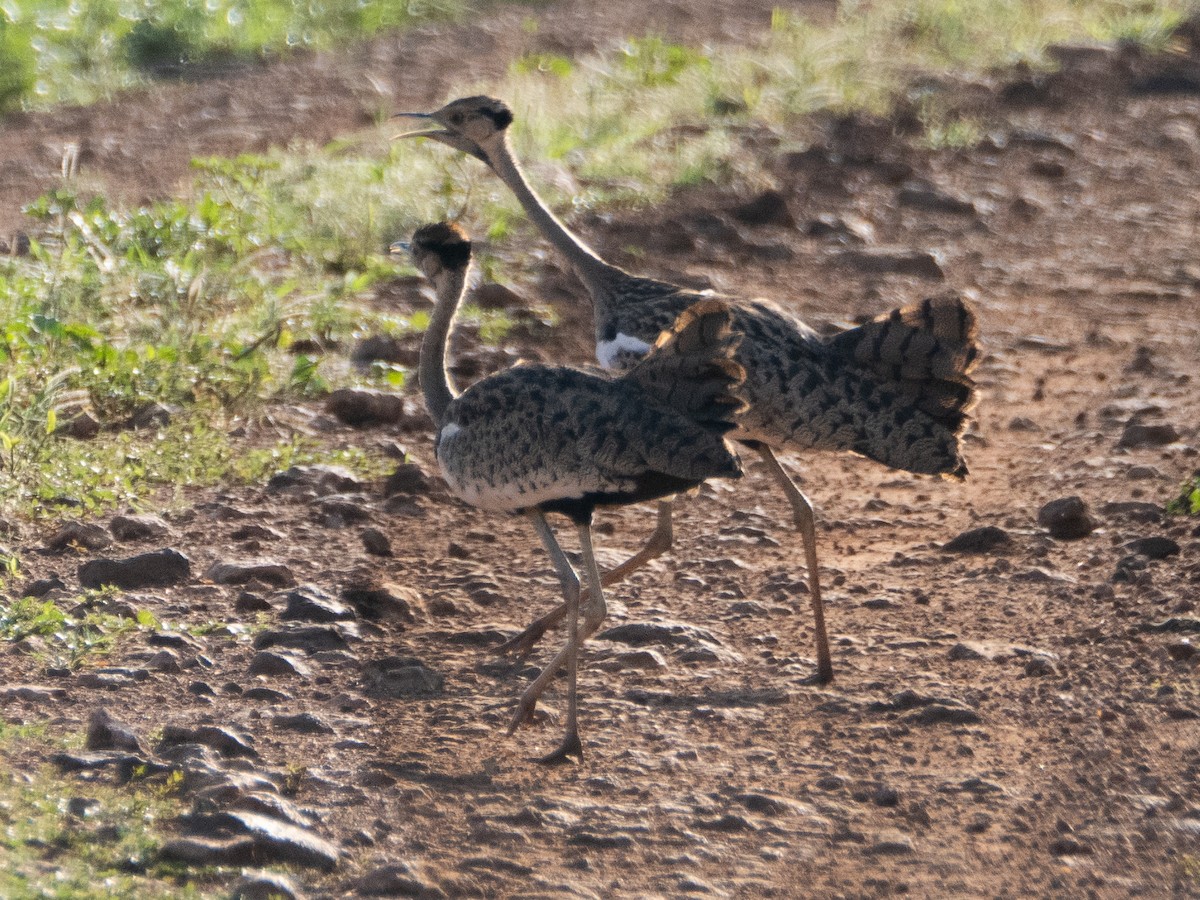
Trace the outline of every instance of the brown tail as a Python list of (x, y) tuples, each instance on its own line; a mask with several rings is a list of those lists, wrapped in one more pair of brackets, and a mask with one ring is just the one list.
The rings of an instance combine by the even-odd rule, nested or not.
[(970, 375), (978, 361), (979, 352), (977, 319), (973, 310), (956, 294), (947, 293), (892, 311), (835, 337), (832, 344), (855, 368), (873, 373), (885, 381), (909, 388), (904, 392), (918, 408), (957, 431), (976, 399), (974, 382)]
[(738, 392), (745, 378), (745, 370), (733, 357), (743, 337), (732, 330), (732, 315), (728, 304), (716, 299), (705, 299), (695, 303), (679, 315), (672, 327), (662, 332), (652, 351), (622, 377), (632, 380), (663, 405), (683, 412), (698, 423), (724, 433), (734, 428), (734, 417), (746, 407)]
[(965, 476), (968, 470), (961, 454), (960, 438), (968, 413), (976, 401), (975, 383), (970, 375), (979, 358), (978, 327), (974, 311), (958, 296), (950, 292), (904, 307), (836, 336), (829, 345), (834, 357), (842, 359), (841, 378), (862, 383), (874, 400), (864, 406), (853, 449), (889, 466), (919, 473)]

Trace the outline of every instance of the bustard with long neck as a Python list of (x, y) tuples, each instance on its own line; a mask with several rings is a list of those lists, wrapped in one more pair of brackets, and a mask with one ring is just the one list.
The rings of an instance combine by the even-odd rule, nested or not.
[[(743, 404), (736, 394), (745, 374), (733, 357), (741, 337), (732, 331), (729, 306), (712, 299), (689, 306), (656, 341), (654, 351), (619, 377), (562, 366), (520, 365), (487, 377), (458, 394), (446, 370), (446, 345), (463, 294), (471, 259), (471, 243), (456, 225), (439, 223), (420, 227), (409, 244), (393, 246), (410, 250), (418, 268), (434, 285), (437, 301), (420, 350), (419, 374), (426, 405), (436, 429), (435, 457), (449, 487), (460, 499), (485, 510), (528, 514), (554, 565), (564, 596), (569, 633), (565, 647), (524, 693), (509, 731), (530, 718), (540, 695), (564, 663), (568, 672), (567, 728), (560, 746), (542, 760), (549, 762), (582, 755), (577, 722), (578, 646), (599, 627), (606, 613), (602, 582), (592, 545), (591, 524), (596, 507), (638, 503), (692, 488), (713, 477), (741, 477), (740, 461), (726, 439)], [(581, 579), (561, 549), (545, 514), (565, 514), (578, 528), (588, 590), (582, 629), (579, 624)]]
[[(890, 467), (915, 473), (966, 476), (960, 438), (976, 394), (970, 374), (979, 355), (975, 313), (958, 297), (948, 293), (889, 313), (825, 340), (788, 311), (762, 300), (736, 301), (733, 327), (745, 336), (736, 356), (747, 372), (743, 394), (749, 405), (739, 419), (737, 439), (756, 451), (787, 496), (804, 546), (817, 652), (816, 682), (828, 682), (833, 674), (820, 589), (814, 509), (777, 460), (774, 449), (814, 449), (852, 451)], [(623, 369), (647, 351), (662, 328), (703, 295), (667, 282), (638, 277), (606, 262), (555, 215), (529, 185), (511, 149), (507, 132), (514, 116), (502, 101), (483, 96), (459, 99), (434, 112), (399, 114), (436, 122), (439, 127), (404, 136), (427, 136), (481, 159), (510, 188), (542, 235), (564, 256), (591, 296), (594, 308), (597, 359), (606, 368)], [(658, 526), (643, 550), (620, 567), (622, 576), (671, 546), (670, 500), (660, 506)], [(561, 605), (505, 646), (525, 652), (566, 612)]]

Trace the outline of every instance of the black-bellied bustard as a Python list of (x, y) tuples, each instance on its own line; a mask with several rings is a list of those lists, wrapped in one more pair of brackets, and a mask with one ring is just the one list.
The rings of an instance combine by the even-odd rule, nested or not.
[[(757, 452), (788, 497), (804, 545), (817, 653), (816, 681), (827, 682), (833, 675), (819, 581), (813, 508), (776, 459), (774, 449), (812, 449), (852, 451), (896, 469), (925, 474), (966, 475), (959, 440), (976, 393), (970, 374), (978, 355), (976, 315), (958, 296), (946, 294), (890, 312), (825, 340), (791, 313), (763, 300), (735, 301), (733, 329), (745, 335), (736, 357), (747, 373), (743, 394), (748, 403), (735, 438)], [(459, 99), (434, 112), (398, 115), (436, 121), (438, 128), (405, 135), (429, 137), (470, 154), (486, 163), (510, 188), (542, 235), (563, 254), (590, 294), (594, 307), (597, 358), (604, 367), (620, 370), (638, 360), (681, 311), (708, 294), (633, 275), (604, 261), (554, 215), (526, 181), (507, 139), (513, 115), (504, 102), (483, 96)], [(619, 568), (621, 576), (666, 550), (671, 544), (670, 500), (660, 505), (658, 526), (644, 549)], [(525, 653), (565, 612), (561, 605), (505, 646)]]
[[(445, 366), (447, 341), (464, 291), (472, 247), (464, 232), (454, 225), (439, 223), (420, 227), (407, 246), (417, 266), (435, 287), (437, 302), (421, 346), (419, 373), (426, 405), (436, 428), (435, 454), (451, 491), (473, 506), (494, 511), (528, 514), (550, 557), (562, 587), (568, 625), (567, 645), (524, 693), (509, 732), (529, 718), (541, 693), (565, 662), (568, 672), (568, 716), (563, 742), (544, 761), (583, 755), (577, 726), (577, 669), (579, 644), (597, 629), (607, 612), (601, 579), (592, 546), (591, 523), (596, 507), (637, 503), (693, 488), (709, 478), (741, 476), (740, 462), (726, 437), (743, 402), (734, 394), (744, 379), (744, 369), (732, 359), (741, 336), (732, 331), (729, 307), (715, 298), (697, 302), (671, 321), (643, 360), (618, 377), (563, 366), (519, 365), (490, 376), (457, 395)], [(551, 512), (565, 514), (578, 528), (588, 588), (583, 627), (579, 629), (580, 581), (545, 517)]]

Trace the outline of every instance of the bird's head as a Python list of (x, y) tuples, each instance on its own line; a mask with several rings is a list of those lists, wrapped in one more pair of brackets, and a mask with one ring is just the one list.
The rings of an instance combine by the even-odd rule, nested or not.
[(393, 117), (431, 120), (441, 127), (397, 135), (397, 137), (428, 137), (488, 162), (488, 151), (500, 141), (513, 120), (512, 112), (504, 102), (487, 96), (474, 96), (455, 100), (431, 113), (398, 113)]
[(393, 243), (389, 249), (394, 254), (405, 252), (410, 253), (417, 268), (431, 281), (435, 282), (444, 274), (457, 274), (466, 270), (471, 260), (471, 242), (466, 232), (458, 225), (446, 221), (423, 225), (417, 229), (410, 241)]

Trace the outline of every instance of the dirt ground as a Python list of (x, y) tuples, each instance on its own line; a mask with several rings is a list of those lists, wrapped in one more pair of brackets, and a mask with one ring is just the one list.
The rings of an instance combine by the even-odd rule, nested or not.
[[(467, 509), (425, 481), (386, 501), (378, 484), (331, 503), (305, 491), (200, 491), (168, 518), (170, 534), (89, 555), (125, 556), (170, 545), (191, 557), (191, 581), (126, 598), (167, 622), (229, 621), (234, 627), (173, 648), (179, 671), (148, 665), (157, 647), (138, 641), (110, 664), (144, 672), (124, 679), (49, 672), (36, 656), (3, 652), (4, 681), (66, 689), (55, 701), (9, 698), (4, 716), (75, 731), (102, 705), (144, 737), (167, 725), (219, 724), (253, 736), (257, 770), (289, 783), (311, 831), (343, 851), (335, 873), (296, 869), (292, 880), (313, 897), (368, 892), (388, 864), (412, 894), (460, 896), (1162, 897), (1200, 895), (1200, 695), (1194, 639), (1200, 627), (1200, 525), (1156, 511), (1200, 464), (1200, 102), (1193, 56), (1151, 61), (1121, 52), (1064, 52), (1062, 74), (941, 85), (950, 103), (988, 122), (989, 138), (971, 151), (925, 151), (904, 138), (905, 120), (822, 122), (825, 138), (806, 154), (784, 153), (761, 135), (746, 150), (769, 155), (794, 224), (743, 224), (730, 212), (745, 196), (697, 190), (625, 222), (597, 218), (574, 223), (607, 254), (646, 273), (777, 299), (816, 325), (847, 322), (951, 287), (972, 299), (981, 319), (980, 401), (966, 443), (971, 474), (963, 484), (900, 474), (850, 456), (783, 455), (816, 504), (836, 680), (815, 687), (802, 551), (782, 497), (753, 458), (741, 483), (709, 485), (680, 505), (673, 553), (610, 591), (610, 624), (657, 625), (590, 643), (580, 676), (584, 762), (548, 769), (529, 760), (559, 738), (562, 691), (547, 694), (544, 721), (505, 737), (514, 700), (562, 637), (555, 631), (524, 665), (496, 659), (488, 650), (558, 599), (554, 576), (528, 524)], [(470, 26), (438, 26), (378, 43), (354, 58), (320, 56), (125, 97), (97, 108), (24, 116), (0, 133), (3, 222), (53, 178), (61, 141), (82, 140), (90, 173), (126, 199), (171, 192), (193, 154), (234, 152), (364, 126), (372, 105), (440, 102), (453, 82), (496, 73), (531, 40), (573, 54), (649, 28), (689, 38), (728, 39), (762, 23), (772, 4), (609, 4), (599, 20), (592, 6), (568, 1), (540, 7), (536, 39), (519, 29), (528, 8), (501, 8)], [(215, 562), (277, 561), (295, 581), (350, 600), (365, 585), (385, 591), (412, 615), (329, 626), (346, 644), (305, 654), (293, 675), (250, 674), (254, 596), (269, 603), (269, 634), (279, 630), (287, 591), (202, 577)], [(565, 323), (535, 350), (542, 359), (587, 359), (591, 317), (580, 287), (549, 265), (518, 292), (550, 297)], [(83, 557), (38, 554), (54, 528), (25, 525), (17, 544), (29, 582), (57, 575), (71, 588)], [(609, 564), (635, 548), (654, 523), (651, 508), (602, 513), (597, 542)], [(1077, 540), (1053, 539), (1037, 521), (1043, 503), (1077, 494), (1097, 527)], [(405, 444), (432, 475), (431, 434), (419, 424), (378, 436)], [(879, 270), (894, 248), (930, 252), (921, 276)], [(980, 525), (1000, 530), (999, 545), (952, 553), (942, 545)], [(383, 532), (393, 556), (366, 554), (363, 528)], [(389, 657), (407, 657), (408, 677), (388, 679)], [(460, 68), (462, 41), (484, 48)], [(648, 251), (638, 261), (621, 250), (640, 241)], [(334, 427), (330, 443), (363, 437)], [(326, 727), (296, 725), (304, 711)]]

